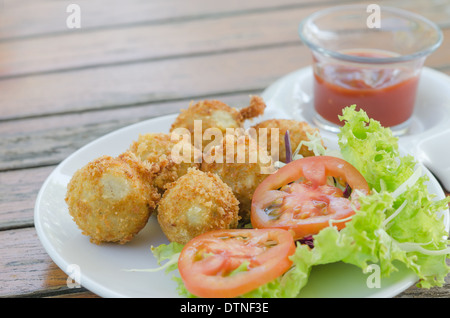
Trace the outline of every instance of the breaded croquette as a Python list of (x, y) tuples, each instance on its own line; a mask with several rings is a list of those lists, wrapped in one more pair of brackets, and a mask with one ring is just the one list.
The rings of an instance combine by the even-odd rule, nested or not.
[(234, 196), (230, 188), (215, 175), (203, 172), (195, 168), (190, 168), (187, 173), (168, 186), (158, 205), (158, 209), (157, 218), (163, 232), (170, 241), (185, 244), (194, 237), (211, 230), (236, 228), (239, 220), (238, 211), (238, 201)]
[[(193, 145), (196, 144), (194, 140), (195, 121), (199, 121), (200, 125), (199, 137), (203, 137), (198, 144), (202, 144), (202, 149), (207, 145), (213, 141), (215, 136), (211, 136), (211, 139), (205, 138), (203, 135), (208, 128), (218, 129), (221, 138), (225, 134), (227, 128), (242, 128), (245, 121), (254, 118), (263, 114), (266, 106), (262, 98), (257, 96), (251, 96), (250, 105), (239, 110), (217, 100), (205, 100), (191, 105), (180, 113), (172, 125), (170, 132), (181, 128), (186, 129), (191, 135), (191, 141)], [(217, 144), (221, 141), (218, 139)]]
[[(137, 140), (132, 143), (129, 149), (132, 152), (143, 161), (160, 165), (160, 170), (154, 179), (154, 184), (162, 194), (164, 190), (165, 185), (174, 181), (183, 175), (187, 173), (188, 168), (193, 167), (199, 168), (201, 160), (194, 160), (197, 154), (194, 150), (193, 145), (190, 143), (186, 145), (188, 154), (187, 158), (182, 158), (183, 152), (175, 147), (182, 147), (183, 140), (176, 140), (171, 139), (171, 134), (163, 133), (148, 133), (139, 136)], [(201, 150), (198, 155), (201, 159)]]
[(252, 138), (249, 134), (242, 133), (240, 134), (227, 134), (222, 141), (220, 146), (213, 148), (211, 152), (205, 154), (202, 162), (201, 169), (203, 171), (217, 174), (232, 190), (234, 194), (240, 203), (240, 211), (239, 213), (243, 223), (250, 221), (251, 204), (253, 193), (256, 188), (267, 176), (275, 171), (271, 158), (267, 153), (266, 149), (259, 146), (256, 139)]
[[(266, 120), (257, 124), (252, 127), (256, 130), (256, 134), (265, 133), (259, 128), (267, 128), (267, 150), (273, 157), (277, 156), (281, 162), (286, 162), (286, 152), (285, 136), (287, 129), (289, 132), (290, 140), (292, 151), (295, 151), (301, 141), (309, 141), (307, 133), (311, 135), (319, 132), (318, 129), (312, 127), (306, 122), (287, 119), (269, 119), (271, 120)], [(278, 149), (271, 149), (271, 129), (273, 128), (278, 129)], [(314, 154), (306, 145), (302, 145), (298, 153), (304, 157), (313, 156)]]
[(160, 196), (156, 188), (152, 184), (154, 175), (160, 167), (140, 161), (132, 152), (126, 152), (117, 157), (103, 156), (92, 161), (76, 171), (69, 183), (67, 189), (66, 200), (70, 214), (84, 235), (90, 236), (90, 242), (97, 244), (104, 242), (116, 242), (122, 244), (130, 241), (146, 225), (151, 214), (155, 208)]

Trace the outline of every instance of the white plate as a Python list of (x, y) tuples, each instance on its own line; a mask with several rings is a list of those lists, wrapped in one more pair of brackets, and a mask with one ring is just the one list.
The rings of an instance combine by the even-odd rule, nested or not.
[[(149, 247), (169, 242), (161, 231), (155, 217), (151, 217), (147, 226), (130, 243), (123, 245), (108, 244), (96, 245), (89, 242), (89, 238), (83, 235), (69, 215), (65, 201), (66, 187), (74, 172), (90, 161), (102, 155), (116, 156), (128, 148), (132, 141), (136, 140), (139, 134), (151, 132), (167, 132), (176, 115), (171, 115), (142, 122), (113, 132), (85, 146), (67, 158), (52, 172), (43, 185), (38, 195), (35, 207), (35, 228), (44, 247), (53, 260), (66, 274), (78, 277), (83, 286), (98, 295), (104, 297), (177, 297), (176, 284), (172, 279), (172, 273), (167, 275), (163, 272), (149, 273), (124, 271), (125, 269), (148, 268), (157, 268), (156, 262)], [(367, 275), (361, 273), (360, 268), (339, 263), (314, 268), (309, 282), (300, 296), (305, 297), (391, 297), (403, 291), (416, 281), (415, 275), (405, 269), (390, 277), (381, 281), (381, 288), (369, 289), (366, 285)], [(436, 193), (439, 198), (443, 198), (444, 194), (436, 180), (431, 176), (430, 191)], [(336, 140), (331, 140), (329, 146), (337, 146)]]

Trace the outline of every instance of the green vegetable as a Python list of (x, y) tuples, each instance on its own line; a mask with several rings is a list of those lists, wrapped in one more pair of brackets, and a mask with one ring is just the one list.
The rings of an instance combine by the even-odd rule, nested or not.
[(366, 179), (371, 189), (378, 191), (384, 190), (389, 191), (393, 191), (409, 177), (413, 173), (416, 163), (411, 155), (400, 156), (398, 145), (398, 138), (394, 137), (390, 129), (382, 127), (379, 122), (369, 118), (364, 111), (355, 112), (355, 105), (343, 109), (343, 115), (339, 119), (346, 121), (339, 134), (339, 145), (343, 158), (355, 166)]
[[(421, 166), (409, 155), (401, 156), (398, 147), (398, 141), (387, 128), (382, 127), (379, 122), (368, 118), (364, 110), (356, 111), (354, 105), (344, 109), (341, 119), (346, 122), (338, 135), (340, 148), (342, 157), (353, 165), (363, 174), (372, 190), (368, 196), (360, 193), (359, 202), (360, 206), (356, 213), (341, 231), (332, 226), (324, 229), (314, 236), (314, 249), (298, 243), (296, 251), (291, 257), (293, 265), (289, 271), (275, 280), (243, 296), (244, 297), (296, 297), (307, 282), (312, 266), (337, 262), (343, 262), (358, 266), (364, 273), (373, 262), (379, 265), (382, 276), (388, 276), (397, 270), (398, 263), (402, 263), (408, 268), (415, 272), (419, 279), (418, 286), (426, 288), (443, 285), (444, 280), (450, 271), (446, 261), (450, 254), (448, 235), (442, 218), (444, 210), (448, 209), (449, 198), (438, 200), (427, 189), (428, 176), (421, 174)], [(159, 259), (170, 259), (180, 249), (171, 245), (159, 247), (155, 256)], [(181, 279), (176, 278), (180, 284), (179, 290), (183, 296), (191, 296), (183, 286)], [(247, 270), (243, 267), (238, 270)]]
[(163, 261), (168, 260), (161, 268), (166, 268), (166, 273), (178, 269), (178, 257), (183, 249), (184, 245), (176, 242), (173, 242), (167, 245), (162, 244), (157, 247), (152, 247), (151, 249), (153, 254), (158, 261), (159, 266)]
[[(352, 236), (358, 245), (364, 247), (371, 243), (378, 246), (372, 251), (373, 260), (380, 263), (382, 273), (386, 275), (396, 270), (393, 261), (397, 259), (416, 272), (419, 278), (419, 286), (424, 287), (441, 286), (449, 270), (446, 261), (450, 254), (448, 246), (447, 233), (440, 213), (448, 208), (449, 198), (438, 200), (429, 192), (426, 184), (429, 179), (426, 175), (421, 176), (421, 166), (409, 155), (401, 156), (399, 152), (397, 138), (393, 137), (391, 130), (381, 126), (379, 122), (368, 118), (367, 114), (362, 110), (356, 111), (354, 105), (345, 109), (341, 118), (346, 123), (338, 135), (340, 148), (344, 159), (353, 164), (364, 176), (372, 189), (373, 193), (360, 199), (361, 207), (358, 213), (340, 234)], [(370, 237), (365, 241), (356, 240), (358, 232), (364, 232)], [(365, 264), (360, 262), (359, 267), (364, 268)], [(386, 206), (379, 206), (382, 202)]]

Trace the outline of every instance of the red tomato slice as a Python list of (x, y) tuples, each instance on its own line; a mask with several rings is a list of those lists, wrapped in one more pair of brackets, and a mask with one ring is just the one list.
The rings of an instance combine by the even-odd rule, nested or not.
[[(290, 232), (280, 229), (231, 229), (229, 230), (217, 230), (206, 233), (194, 238), (185, 245), (179, 257), (178, 268), (182, 279), (188, 291), (197, 296), (218, 298), (235, 297), (251, 291), (275, 279), (287, 271), (293, 263), (288, 259), (295, 251), (295, 243)], [(242, 265), (247, 266), (246, 270), (233, 272)]]
[[(278, 228), (295, 231), (294, 240), (316, 234), (322, 229), (328, 226), (332, 220), (344, 220), (355, 213), (352, 207), (352, 203), (356, 199), (355, 189), (367, 194), (371, 191), (366, 181), (356, 168), (346, 161), (339, 158), (327, 156), (317, 156), (315, 157), (308, 157), (293, 161), (281, 168), (276, 172), (265, 179), (256, 189), (253, 196), (251, 214), (251, 223), (254, 228)], [(328, 177), (334, 177), (349, 185), (353, 191), (350, 197), (344, 197), (343, 191), (333, 185), (327, 184)], [(339, 229), (345, 228), (345, 222), (338, 222), (332, 224)]]

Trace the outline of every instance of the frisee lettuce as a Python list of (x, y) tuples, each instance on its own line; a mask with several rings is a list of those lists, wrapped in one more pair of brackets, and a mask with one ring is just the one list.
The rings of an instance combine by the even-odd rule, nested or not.
[[(392, 261), (396, 258), (415, 271), (419, 279), (419, 286), (423, 287), (442, 286), (445, 278), (449, 271), (446, 261), (450, 254), (448, 247), (447, 233), (442, 217), (442, 211), (448, 209), (449, 197), (438, 201), (434, 195), (429, 193), (427, 186), (429, 179), (426, 175), (421, 175), (420, 170), (421, 165), (410, 155), (401, 156), (398, 145), (398, 139), (393, 136), (390, 129), (382, 127), (379, 122), (369, 118), (363, 110), (355, 111), (357, 106), (353, 105), (344, 109), (343, 114), (340, 119), (346, 121), (339, 134), (339, 146), (344, 159), (351, 163), (363, 174), (372, 190), (372, 194), (359, 200), (362, 205), (358, 216), (369, 211), (371, 216), (379, 213), (383, 218), (383, 222), (378, 224), (378, 228), (375, 232), (379, 237), (373, 241), (383, 242), (379, 249), (380, 254), (384, 250), (384, 254), (377, 257), (383, 273), (388, 274), (396, 269)], [(374, 200), (381, 200), (380, 196), (384, 197), (383, 201), (389, 203), (382, 209), (373, 210)], [(345, 231), (341, 231), (344, 236), (353, 226), (352, 221), (347, 224)], [(421, 246), (413, 250), (411, 246)], [(365, 226), (358, 230), (366, 230)]]
[[(427, 187), (428, 177), (422, 174), (418, 163), (409, 155), (401, 156), (398, 145), (398, 139), (393, 136), (390, 129), (382, 127), (379, 122), (369, 118), (363, 110), (356, 111), (356, 105), (344, 109), (341, 118), (345, 123), (338, 135), (338, 142), (342, 157), (356, 167), (366, 179), (372, 191), (369, 195), (359, 194), (360, 207), (343, 230), (338, 231), (334, 226), (327, 227), (314, 236), (314, 249), (298, 243), (295, 253), (290, 257), (294, 265), (282, 276), (242, 296), (243, 297), (296, 297), (307, 283), (312, 266), (340, 262), (356, 265), (365, 273), (370, 264), (377, 263), (380, 267), (381, 275), (385, 277), (398, 270), (398, 262), (402, 263), (416, 274), (419, 280), (417, 286), (427, 288), (442, 285), (450, 270), (445, 261), (450, 255), (448, 236), (442, 217), (444, 211), (448, 208), (449, 198), (436, 200), (435, 195), (430, 194)], [(169, 267), (173, 271), (177, 268), (174, 262), (181, 249), (175, 242), (152, 249), (159, 261), (166, 259), (171, 263)], [(179, 284), (178, 291), (182, 296), (195, 297), (187, 291), (180, 277), (174, 277)], [(319, 153), (324, 151), (319, 144), (315, 149)], [(239, 271), (247, 270), (244, 265)]]
[(363, 110), (355, 111), (355, 105), (343, 109), (343, 114), (339, 119), (346, 122), (338, 134), (339, 141), (338, 142), (343, 158), (349, 162), (354, 166), (363, 174), (371, 189), (378, 191), (384, 190), (389, 192), (393, 191), (409, 177), (413, 173), (416, 163), (414, 159), (411, 155), (400, 156), (398, 142), (398, 138), (393, 135), (390, 129), (382, 127), (380, 122), (369, 118)]

